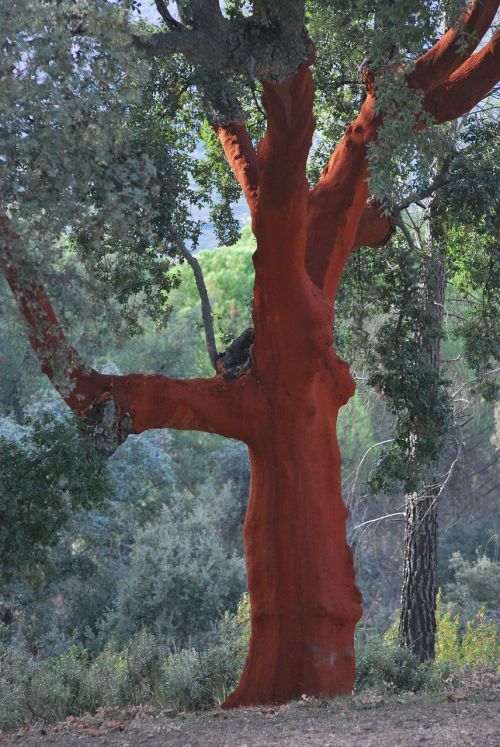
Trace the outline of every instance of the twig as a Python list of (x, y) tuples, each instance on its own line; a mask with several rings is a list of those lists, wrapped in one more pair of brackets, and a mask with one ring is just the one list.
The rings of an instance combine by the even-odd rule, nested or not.
[(372, 519), (365, 521), (360, 524), (353, 527), (353, 531), (365, 526), (381, 521), (385, 519), (396, 517), (404, 517), (406, 512), (396, 512), (394, 513), (385, 515)]

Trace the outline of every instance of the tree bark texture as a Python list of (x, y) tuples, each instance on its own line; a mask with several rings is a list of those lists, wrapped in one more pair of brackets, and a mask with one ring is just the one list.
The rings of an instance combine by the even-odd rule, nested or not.
[(401, 597), (401, 607), (399, 623), (399, 638), (400, 644), (411, 651), (419, 662), (434, 658), (436, 629), (436, 620), (435, 616), (437, 592), (437, 532), (438, 502), (436, 498), (436, 491), (430, 490), (424, 495), (413, 493), (407, 494), (405, 498), (405, 544), (403, 578)]
[[(341, 496), (340, 457), (335, 428), (338, 410), (353, 395), (355, 387), (347, 365), (338, 359), (333, 346), (333, 309), (338, 284), (350, 252), (359, 245), (382, 245), (394, 230), (390, 220), (368, 202), (367, 144), (376, 138), (383, 114), (375, 110), (376, 86), (371, 85), (359, 113), (335, 149), (318, 183), (310, 189), (306, 177), (306, 163), (314, 129), (312, 77), (308, 62), (287, 78), (281, 74), (288, 66), (278, 59), (284, 35), (269, 60), (278, 67), (263, 82), (268, 132), (256, 151), (242, 121), (237, 119), (214, 125), (228, 160), (248, 202), (257, 243), (253, 310), (255, 339), (250, 350), (251, 366), (230, 380), (221, 373), (210, 379), (175, 380), (164, 376), (112, 376), (99, 373), (84, 364), (66, 340), (43, 288), (18, 265), (21, 240), (11, 229), (8, 218), (0, 216), (0, 263), (28, 327), (31, 344), (44, 370), (69, 405), (100, 432), (109, 452), (129, 433), (140, 433), (150, 428), (198, 429), (245, 441), (249, 448), (252, 468), (251, 491), (244, 531), (252, 626), (249, 655), (239, 686), (226, 702), (225, 707), (284, 701), (302, 695), (332, 695), (351, 692), (354, 680), (354, 630), (361, 613), (360, 596), (355, 584), (351, 552), (346, 543), (346, 510)], [(462, 58), (450, 48), (457, 41), (453, 38), (426, 57), (425, 70), (416, 62), (414, 84), (429, 96), (429, 111), (439, 108), (439, 122), (456, 115), (454, 95), (473, 103)], [(193, 47), (200, 53), (203, 34), (197, 27), (191, 30), (173, 28), (142, 41), (156, 56)], [(491, 64), (492, 55), (498, 62), (498, 49), (489, 42), (469, 69), (473, 77), (486, 64), (489, 90), (498, 78)], [(293, 33), (300, 42), (299, 59), (309, 54), (308, 38), (294, 27)], [(418, 566), (420, 535), (416, 533), (415, 555), (411, 557), (411, 570)], [(432, 98), (435, 85), (446, 87), (446, 95)], [(213, 16), (214, 27), (226, 23), (220, 13)], [(412, 525), (418, 532), (422, 515), (417, 512)], [(480, 6), (491, 10), (491, 1)]]

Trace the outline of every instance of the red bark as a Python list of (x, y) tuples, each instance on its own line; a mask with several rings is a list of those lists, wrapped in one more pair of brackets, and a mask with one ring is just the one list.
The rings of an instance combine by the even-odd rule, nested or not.
[(396, 229), (390, 217), (382, 214), (379, 208), (376, 204), (367, 204), (361, 218), (354, 243), (352, 248), (356, 249), (363, 246), (377, 247), (385, 245)]
[(339, 281), (350, 252), (357, 242), (359, 225), (365, 210), (368, 197), (367, 178), (368, 174), (367, 153), (367, 144), (376, 137), (377, 130), (381, 122), (381, 115), (374, 111), (374, 98), (370, 93), (362, 105), (359, 115), (349, 127), (333, 154), (317, 185), (311, 190), (310, 197), (306, 263), (308, 271), (315, 284), (323, 289), (329, 299), (334, 300)]
[[(0, 247), (7, 279), (30, 329), (30, 340), (43, 368), (72, 408), (84, 416), (101, 398), (112, 397), (133, 422), (133, 432), (160, 427), (207, 430), (240, 439), (249, 445), (252, 469), (251, 493), (244, 533), (251, 607), (252, 629), (249, 655), (239, 687), (225, 702), (226, 707), (287, 700), (302, 695), (350, 693), (354, 677), (353, 635), (361, 610), (345, 528), (347, 512), (341, 497), (340, 457), (336, 434), (337, 412), (356, 389), (347, 365), (338, 359), (333, 348), (333, 306), (340, 277), (351, 250), (359, 245), (384, 243), (392, 230), (391, 222), (367, 203), (367, 144), (376, 137), (382, 115), (374, 111), (374, 90), (367, 96), (355, 121), (347, 129), (317, 185), (311, 191), (306, 179), (306, 162), (314, 131), (312, 77), (307, 65), (281, 84), (264, 83), (264, 97), (269, 127), (256, 153), (242, 122), (234, 121), (217, 128), (223, 147), (250, 206), (257, 241), (253, 314), (255, 333), (251, 369), (232, 382), (219, 375), (209, 380), (178, 381), (161, 376), (107, 376), (86, 367), (66, 341), (45, 292), (36, 280), (28, 280)], [(449, 32), (434, 48), (421, 57), (407, 83), (428, 92), (423, 103), (442, 122), (484, 96), (498, 78), (498, 40), (464, 62), (457, 50), (455, 32)], [(465, 17), (466, 30), (476, 34), (467, 54), (473, 50), (489, 22), (494, 4), (486, 0)], [(0, 236), (8, 234), (6, 219), (0, 222)]]
[(306, 68), (282, 85), (265, 85), (265, 101), (269, 123), (267, 134), (259, 149), (259, 175), (260, 195), (254, 222), (257, 241), (254, 316), (255, 337), (253, 373), (266, 394), (267, 408), (255, 438), (249, 441), (252, 470), (252, 485), (244, 532), (251, 610), (252, 630), (248, 660), (239, 686), (223, 706), (228, 707), (281, 701), (307, 694), (332, 694), (351, 691), (354, 675), (353, 637), (355, 625), (361, 614), (360, 595), (355, 585), (351, 553), (346, 543), (345, 524), (347, 512), (341, 497), (340, 457), (336, 436), (336, 420), (339, 407), (354, 393), (354, 383), (347, 366), (337, 358), (333, 350), (331, 303), (313, 283), (305, 267), (309, 195), (304, 169), (313, 131), (311, 72)]
[(496, 32), (491, 39), (480, 51), (473, 55), (465, 62), (441, 85), (435, 88), (424, 97), (423, 104), (425, 110), (433, 116), (436, 123), (440, 123), (453, 120), (467, 113), (487, 95), (498, 81), (500, 77), (500, 32)]
[(355, 626), (361, 615), (361, 597), (355, 585), (351, 551), (346, 543), (345, 526), (347, 511), (341, 498), (340, 455), (336, 437), (336, 420), (339, 407), (352, 395), (355, 387), (346, 365), (337, 361), (330, 347), (330, 354), (309, 375), (290, 377), (286, 362), (276, 355), (273, 382), (268, 375), (263, 383), (271, 405), (256, 442), (250, 444), (252, 475), (251, 493), (244, 528), (245, 549), (251, 605), (251, 637), (248, 659), (238, 688), (223, 705), (227, 708), (270, 702), (282, 702), (302, 695), (331, 695), (351, 691), (354, 678), (354, 660), (353, 643)]
[(241, 187), (252, 214), (254, 212), (258, 196), (257, 156), (250, 137), (243, 122), (234, 120), (223, 125), (219, 125), (214, 128), (219, 137), (226, 157)]

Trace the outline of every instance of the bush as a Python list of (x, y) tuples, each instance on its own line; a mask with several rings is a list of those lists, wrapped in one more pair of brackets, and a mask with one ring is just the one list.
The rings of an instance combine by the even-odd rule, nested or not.
[(374, 689), (383, 693), (415, 692), (422, 689), (426, 683), (426, 669), (419, 666), (411, 652), (396, 645), (387, 643), (380, 637), (374, 637), (357, 650), (357, 657), (356, 676), (354, 688), (356, 691), (368, 689)]
[(436, 613), (437, 626), (436, 663), (446, 663), (457, 668), (477, 669), (483, 667), (491, 666), (495, 667), (499, 665), (500, 643), (498, 633), (498, 627), (495, 622), (487, 617), (484, 607), (462, 627), (459, 615), (454, 612), (451, 603), (445, 606), (442, 601), (441, 595), (439, 595)]
[(139, 633), (119, 652), (111, 642), (93, 660), (87, 650), (79, 646), (71, 646), (62, 654), (39, 660), (25, 651), (4, 645), (0, 650), (0, 728), (12, 728), (37, 718), (47, 722), (63, 719), (69, 715), (80, 715), (103, 706), (137, 705), (145, 702), (186, 710), (210, 708), (219, 705), (237, 684), (245, 659), (249, 636), (248, 596), (244, 595), (236, 615), (226, 615), (213, 635), (213, 644), (202, 651), (188, 649), (172, 652), (164, 641), (144, 631)]
[(444, 597), (447, 602), (452, 603), (462, 620), (472, 619), (483, 608), (490, 610), (497, 610), (500, 606), (500, 563), (490, 559), (486, 555), (478, 556), (474, 562), (465, 561), (459, 552), (458, 552), (453, 554), (450, 560), (450, 568), (454, 574), (454, 581), (446, 585), (443, 591)]
[(195, 636), (199, 643), (226, 609), (234, 610), (245, 587), (245, 572), (243, 559), (227, 549), (221, 541), (213, 510), (203, 502), (195, 504), (186, 500), (179, 505), (164, 508), (155, 525), (139, 533), (132, 555), (129, 572), (119, 584), (116, 606), (103, 625), (102, 637), (123, 643), (143, 628), (161, 637), (166, 637), (179, 646), (189, 644)]
[(87, 703), (82, 702), (82, 689), (88, 664), (87, 653), (75, 645), (58, 657), (50, 657), (42, 661), (38, 661), (24, 652), (11, 649), (4, 651), (0, 661), (0, 726), (9, 728), (37, 718), (48, 722), (61, 719), (70, 714), (80, 713), (87, 709)]
[(223, 702), (236, 685), (241, 674), (247, 653), (250, 630), (249, 595), (243, 594), (235, 615), (226, 614), (217, 631), (215, 643), (200, 653), (193, 650), (177, 652), (168, 660), (162, 695), (163, 702), (182, 710), (203, 709), (218, 706)]

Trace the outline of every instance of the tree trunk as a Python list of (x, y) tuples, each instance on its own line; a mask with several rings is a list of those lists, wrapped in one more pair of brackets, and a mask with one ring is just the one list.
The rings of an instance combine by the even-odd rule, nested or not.
[(337, 376), (325, 368), (317, 374), (298, 392), (279, 384), (270, 400), (272, 409), (259, 443), (250, 447), (251, 465), (251, 491), (244, 529), (244, 537), (251, 610), (251, 634), (249, 654), (239, 686), (225, 702), (225, 707), (285, 701), (302, 695), (332, 695), (351, 692), (354, 680), (354, 628), (361, 615), (361, 596), (355, 585), (351, 551), (346, 542), (345, 522), (348, 512), (341, 498), (340, 456), (336, 435), (339, 383), (352, 393), (354, 387), (346, 365), (336, 360)]
[[(437, 583), (437, 530), (439, 489), (436, 478), (433, 486), (428, 487), (421, 492), (408, 493), (405, 498), (405, 542), (403, 577), (399, 626), (399, 641), (402, 646), (410, 649), (420, 663), (435, 657)], [(430, 259), (426, 274), (428, 294), (424, 300), (430, 313), (434, 318), (434, 335), (420, 346), (431, 367), (438, 371), (440, 366), (440, 342), (442, 334), (443, 313), (445, 297), (446, 275), (443, 255), (432, 256), (435, 252), (430, 231), (427, 237)]]
[(406, 495), (406, 520), (404, 565), (399, 628), (399, 639), (401, 644), (411, 650), (419, 662), (434, 658), (436, 627), (435, 615), (437, 591), (437, 525), (438, 503), (435, 490), (422, 495), (416, 492)]

